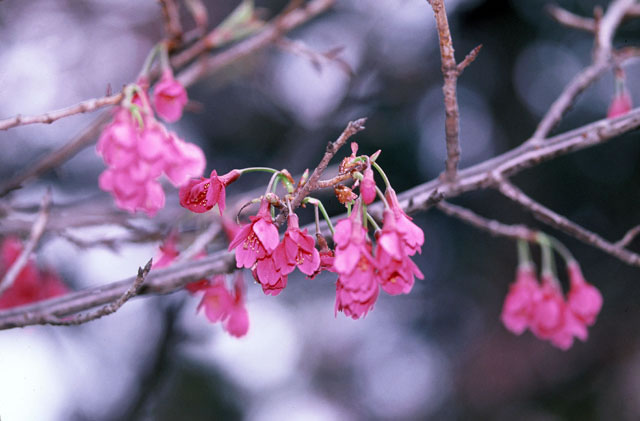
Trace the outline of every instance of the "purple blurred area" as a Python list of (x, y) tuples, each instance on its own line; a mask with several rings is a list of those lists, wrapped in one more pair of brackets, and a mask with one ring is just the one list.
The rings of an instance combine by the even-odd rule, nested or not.
[[(287, 289), (277, 297), (264, 296), (258, 285), (250, 284), (247, 304), (251, 321), (250, 334), (238, 341), (195, 312), (198, 300), (185, 292), (133, 300), (113, 315), (77, 328), (33, 327), (0, 332), (0, 419), (5, 420), (310, 420), (637, 420), (640, 416), (640, 271), (544, 226), (494, 191), (477, 191), (453, 201), (498, 220), (541, 227), (567, 244), (582, 265), (586, 278), (603, 292), (604, 307), (587, 341), (563, 352), (527, 333), (518, 337), (508, 333), (499, 320), (502, 302), (516, 271), (516, 245), (510, 240), (495, 238), (432, 210), (413, 216), (425, 232), (426, 243), (416, 262), (426, 277), (406, 296), (381, 295), (372, 313), (359, 322), (334, 314), (335, 277), (330, 274), (311, 280), (291, 275)], [(192, 108), (171, 130), (202, 147), (208, 158), (207, 172), (254, 166), (286, 167), (293, 175), (317, 164), (328, 140), (334, 140), (350, 119), (367, 116), (367, 129), (356, 136), (362, 154), (383, 150), (378, 160), (398, 192), (438, 176), (444, 168), (445, 150), (440, 60), (433, 12), (425, 0), (339, 0), (336, 8), (287, 35), (321, 53), (338, 47), (353, 76), (337, 63), (326, 62), (318, 69), (305, 58), (272, 46), (200, 81), (188, 90)], [(543, 2), (530, 0), (452, 0), (446, 2), (458, 62), (476, 45), (483, 44), (481, 54), (458, 81), (463, 168), (518, 146), (532, 134), (540, 118), (565, 85), (591, 58), (592, 36), (560, 26), (545, 13)], [(0, 3), (0, 94), (0, 118), (41, 113), (104, 95), (134, 81), (150, 48), (164, 36), (160, 4), (155, 1), (5, 1)], [(636, 131), (601, 146), (559, 158), (517, 175), (513, 181), (535, 199), (614, 242), (639, 221), (640, 139)], [(125, 245), (116, 252), (103, 247), (83, 248), (52, 231), (41, 242), (37, 259), (55, 268), (76, 290), (127, 278), (156, 253), (158, 243)], [(56, 205), (84, 203), (113, 207), (113, 200), (96, 186), (103, 164), (92, 146), (37, 181), (0, 199), (12, 207), (35, 206), (47, 186), (52, 186)], [(0, 132), (0, 180), (5, 180), (80, 133), (97, 115), (89, 113), (66, 118), (49, 125), (32, 125)], [(613, 75), (609, 73), (584, 93), (554, 133), (559, 133), (604, 117), (613, 92)], [(193, 228), (203, 221), (180, 210), (176, 189), (167, 190), (167, 206), (157, 218), (179, 217), (183, 227)], [(640, 45), (640, 22), (627, 22), (613, 43), (616, 47)], [(77, 237), (92, 239), (122, 235), (124, 228), (112, 224), (73, 232)], [(242, 191), (267, 185), (268, 177), (250, 174), (228, 190), (228, 203)], [(235, 0), (206, 1), (212, 25), (219, 22), (239, 3)], [(630, 61), (625, 67), (631, 97), (640, 101), (640, 63)], [(600, 1), (560, 0), (558, 5), (588, 17)], [(255, 1), (268, 18), (280, 12), (286, 1)], [(311, 209), (300, 213), (303, 224), (312, 220)], [(13, 230), (0, 218), (0, 235)], [(335, 215), (342, 210), (334, 203), (328, 210)], [(193, 25), (184, 9), (184, 26)]]

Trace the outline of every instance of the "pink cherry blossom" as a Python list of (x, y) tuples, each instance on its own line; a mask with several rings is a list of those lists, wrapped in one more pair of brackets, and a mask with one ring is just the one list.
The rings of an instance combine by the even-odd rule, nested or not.
[(376, 197), (376, 185), (373, 172), (369, 165), (364, 171), (364, 177), (360, 184), (360, 190), (362, 197), (363, 201), (368, 205), (374, 201)]
[(543, 274), (540, 293), (534, 300), (530, 327), (532, 332), (540, 339), (550, 339), (560, 332), (565, 328), (565, 309), (566, 305), (558, 280), (554, 278), (552, 274)]
[(176, 80), (175, 80), (171, 71), (165, 71), (160, 81), (154, 86), (154, 104), (157, 114), (164, 120), (171, 123), (177, 121), (181, 118), (184, 107), (188, 100), (185, 88)]
[(292, 266), (288, 272), (285, 269), (286, 266), (281, 268), (277, 266), (274, 257), (281, 253), (277, 247), (273, 255), (258, 260), (255, 268), (252, 272), (254, 278), (262, 287), (264, 293), (268, 295), (277, 296), (287, 285), (288, 275), (296, 266)]
[(237, 267), (251, 268), (255, 264), (258, 259), (264, 259), (272, 254), (279, 242), (279, 237), (277, 228), (271, 219), (270, 208), (270, 203), (263, 199), (259, 210), (256, 216), (250, 217), (251, 223), (244, 225), (229, 246), (229, 250), (236, 249), (236, 259)]
[(371, 244), (366, 237), (366, 232), (362, 226), (359, 209), (360, 205), (357, 201), (350, 217), (339, 221), (335, 229), (334, 240), (336, 244), (334, 264), (334, 271), (339, 274), (336, 287), (336, 297), (335, 312), (342, 311), (349, 317), (356, 319), (366, 315), (373, 307), (379, 292), (376, 263), (373, 257)]
[(516, 275), (516, 280), (510, 287), (509, 293), (506, 296), (501, 315), (501, 319), (506, 328), (517, 335), (522, 334), (530, 325), (533, 315), (533, 310), (535, 301), (540, 292), (540, 287), (535, 273), (534, 268), (531, 264), (523, 264), (518, 267)]
[(424, 243), (424, 232), (417, 225), (413, 223), (411, 218), (406, 214), (400, 206), (395, 191), (390, 187), (388, 187), (385, 193), (385, 195), (396, 218), (396, 226), (406, 250), (406, 255), (413, 256), (416, 252), (421, 253), (421, 248)]
[(208, 320), (213, 323), (222, 321), (229, 316), (229, 312), (233, 304), (234, 300), (231, 294), (227, 289), (225, 285), (225, 279), (224, 275), (216, 275), (205, 290), (201, 301), (198, 306), (198, 310), (203, 309)]
[(180, 188), (179, 194), (180, 198), (180, 204), (184, 207), (196, 213), (203, 213), (213, 208), (217, 204), (221, 216), (225, 206), (225, 187), (236, 180), (240, 175), (239, 170), (233, 170), (223, 176), (218, 176), (214, 168), (209, 178), (192, 179), (187, 184)]
[(329, 249), (328, 245), (324, 237), (320, 234), (316, 234), (318, 244), (320, 248), (319, 254), (320, 262), (319, 266), (316, 270), (312, 275), (308, 276), (308, 279), (314, 279), (317, 275), (323, 271), (333, 271), (334, 263), (335, 256), (333, 250)]
[(568, 306), (577, 319), (583, 323), (590, 326), (594, 324), (597, 316), (601, 309), (603, 302), (602, 296), (598, 289), (592, 285), (586, 282), (584, 278), (577, 262), (568, 262), (567, 269), (570, 281), (570, 290), (568, 296)]
[(403, 247), (401, 236), (397, 229), (395, 216), (392, 210), (386, 210), (384, 216), (384, 225), (377, 239), (376, 259), (379, 270), (379, 278), (382, 289), (390, 295), (407, 294), (412, 290), (416, 276), (420, 279), (424, 279), (424, 276), (412, 260), (406, 253), (406, 247)]
[(211, 281), (209, 286), (205, 290), (203, 297), (198, 307), (198, 310), (204, 308), (207, 319), (213, 323), (218, 322), (222, 322), (225, 330), (234, 337), (242, 337), (248, 332), (249, 324), (248, 313), (245, 306), (244, 293), (244, 282), (241, 272), (237, 273), (234, 283), (234, 291), (233, 295), (225, 286), (225, 279), (223, 275), (218, 275)]
[(616, 94), (612, 100), (608, 110), (607, 117), (609, 119), (618, 117), (627, 114), (631, 110), (632, 106), (632, 100), (630, 95), (628, 91), (625, 89), (618, 94)]
[(301, 231), (299, 227), (299, 220), (297, 214), (291, 213), (288, 217), (288, 227), (281, 242), (277, 248), (281, 248), (281, 252), (275, 255), (280, 258), (276, 261), (278, 268), (286, 274), (293, 270), (291, 267), (297, 266), (300, 271), (307, 275), (312, 275), (318, 268), (320, 264), (320, 256), (318, 251), (315, 247), (315, 240), (307, 233), (307, 229)]
[[(10, 308), (66, 294), (70, 290), (54, 271), (48, 270), (40, 271), (36, 265), (35, 261), (30, 258), (15, 278), (12, 285), (3, 292), (0, 296), (0, 309)], [(23, 249), (22, 243), (17, 237), (6, 237), (2, 242), (0, 249), (0, 280), (18, 258)]]

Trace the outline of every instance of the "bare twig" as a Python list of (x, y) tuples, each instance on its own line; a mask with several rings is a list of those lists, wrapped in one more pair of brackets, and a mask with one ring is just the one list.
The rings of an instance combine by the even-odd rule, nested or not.
[[(365, 126), (366, 118), (361, 118), (357, 120), (349, 122), (347, 126), (335, 142), (329, 142), (325, 152), (320, 162), (304, 185), (300, 188), (291, 202), (291, 208), (295, 209), (300, 206), (305, 197), (309, 195), (312, 191), (316, 189), (319, 179), (333, 157), (341, 147), (345, 144), (347, 140), (360, 131), (364, 130)], [(277, 217), (276, 223), (281, 224), (286, 216), (284, 212)]]
[(171, 49), (180, 43), (182, 39), (183, 32), (180, 20), (179, 8), (175, 0), (158, 0), (162, 7), (163, 16), (165, 31), (169, 39), (169, 49)]
[(0, 121), (0, 130), (6, 130), (18, 126), (40, 123), (45, 124), (50, 124), (62, 118), (78, 114), (94, 111), (103, 107), (118, 104), (123, 98), (123, 93), (119, 93), (112, 95), (83, 101), (75, 105), (60, 109), (51, 111), (40, 115), (28, 116), (17, 115)]
[(547, 12), (558, 22), (568, 27), (594, 33), (596, 29), (595, 19), (579, 16), (556, 5), (551, 4), (546, 7)]
[(344, 47), (338, 47), (322, 53), (314, 50), (301, 41), (295, 41), (283, 37), (275, 41), (276, 45), (285, 51), (289, 52), (307, 59), (317, 71), (321, 71), (323, 65), (327, 63), (336, 65), (345, 73), (350, 77), (353, 77), (355, 73), (349, 64), (339, 56)]
[[(335, 0), (312, 0), (301, 7), (288, 11), (276, 18), (255, 35), (213, 56), (194, 62), (181, 73), (178, 78), (183, 84), (188, 85), (201, 78), (212, 73), (225, 66), (239, 59), (255, 52), (267, 46), (284, 34), (327, 10), (335, 4)], [(173, 65), (187, 64), (192, 58), (185, 56), (175, 57), (172, 61)], [(195, 58), (208, 48), (206, 44), (199, 48), (189, 53)]]
[(560, 121), (566, 112), (571, 108), (579, 94), (592, 84), (608, 69), (613, 65), (612, 42), (615, 32), (628, 10), (634, 5), (635, 0), (615, 0), (610, 5), (605, 14), (594, 25), (595, 38), (594, 47), (593, 62), (577, 74), (553, 103), (540, 122), (531, 139), (544, 139)]
[(130, 299), (136, 295), (143, 284), (147, 276), (151, 269), (152, 263), (151, 258), (143, 268), (138, 268), (138, 273), (134, 281), (128, 289), (116, 300), (94, 311), (77, 315), (71, 318), (60, 318), (54, 315), (47, 316), (45, 319), (46, 324), (64, 326), (72, 326), (86, 323), (114, 313), (118, 310)]
[(636, 237), (640, 232), (640, 225), (639, 225), (630, 229), (623, 237), (623, 238), (615, 243), (613, 244), (617, 247), (623, 248), (628, 246)]
[(72, 157), (87, 146), (93, 142), (96, 134), (107, 122), (111, 115), (109, 112), (104, 112), (91, 123), (83, 132), (61, 147), (48, 154), (36, 163), (28, 166), (24, 172), (15, 175), (5, 182), (0, 185), (0, 198), (13, 190), (20, 188), (25, 183), (40, 176), (50, 170), (60, 165)]
[(48, 218), (51, 199), (51, 191), (48, 189), (42, 199), (39, 213), (35, 221), (32, 226), (29, 238), (22, 251), (20, 254), (7, 271), (0, 281), (0, 295), (13, 285), (14, 281), (28, 262), (31, 254), (37, 245), (44, 231)]
[(447, 155), (445, 166), (445, 175), (446, 179), (451, 180), (455, 178), (460, 157), (459, 132), (459, 111), (456, 92), (457, 78), (459, 73), (454, 55), (454, 51), (445, 6), (443, 0), (428, 0), (434, 12), (440, 43), (440, 49), (444, 82), (443, 88), (445, 111), (445, 128)]
[(481, 44), (477, 46), (466, 55), (462, 62), (458, 63), (457, 66), (458, 76), (460, 76), (467, 67), (476, 59), (479, 53), (483, 46), (482, 44)]
[(514, 239), (522, 239), (528, 241), (535, 241), (537, 232), (524, 225), (507, 225), (495, 220), (488, 219), (479, 215), (468, 209), (442, 201), (435, 206), (443, 212), (448, 215), (459, 219), (475, 227), (488, 232), (492, 235), (497, 236), (502, 236)]
[(499, 179), (497, 187), (502, 194), (520, 205), (532, 213), (534, 217), (547, 224), (581, 241), (605, 252), (630, 265), (636, 266), (640, 266), (640, 255), (627, 250), (623, 247), (608, 241), (597, 234), (584, 228), (532, 199), (515, 186), (505, 179)]

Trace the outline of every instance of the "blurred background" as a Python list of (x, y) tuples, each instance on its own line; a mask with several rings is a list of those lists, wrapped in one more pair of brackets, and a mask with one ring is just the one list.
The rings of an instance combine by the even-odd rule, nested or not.
[[(431, 419), (554, 420), (627, 420), (640, 419), (640, 271), (552, 230), (544, 229), (565, 243), (581, 263), (586, 279), (601, 289), (605, 305), (586, 343), (578, 342), (566, 353), (526, 333), (519, 337), (508, 333), (499, 320), (502, 303), (516, 272), (516, 250), (513, 241), (490, 236), (433, 210), (413, 216), (427, 236), (418, 264), (425, 276), (406, 297), (381, 294), (373, 312), (359, 322), (334, 314), (335, 276), (321, 276), (313, 280), (291, 275), (287, 289), (277, 297), (264, 296), (258, 285), (249, 285), (248, 300), (251, 327), (248, 336), (236, 340), (195, 312), (198, 300), (185, 292), (133, 300), (112, 316), (76, 328), (32, 327), (0, 332), (0, 419), (5, 420), (406, 420)], [(272, 46), (190, 87), (191, 111), (170, 129), (206, 150), (209, 171), (255, 166), (285, 167), (294, 174), (316, 166), (328, 140), (334, 140), (350, 119), (368, 116), (367, 129), (356, 136), (362, 154), (383, 149), (379, 160), (398, 192), (438, 176), (444, 167), (445, 145), (439, 50), (432, 10), (425, 0), (340, 0), (334, 9), (287, 35), (320, 52), (343, 46), (342, 57), (354, 74), (329, 61), (317, 69), (307, 59)], [(446, 2), (458, 62), (477, 44), (484, 44), (479, 56), (458, 81), (463, 168), (518, 146), (532, 134), (538, 121), (568, 81), (591, 60), (592, 35), (560, 26), (544, 11), (545, 2), (536, 0), (451, 0)], [(157, 1), (5, 1), (0, 6), (0, 94), (0, 117), (40, 113), (102, 95), (134, 80), (150, 48), (164, 36), (161, 9)], [(518, 175), (513, 181), (536, 200), (614, 242), (639, 221), (640, 141), (637, 131), (595, 148), (561, 157)], [(75, 290), (128, 278), (157, 251), (158, 243), (122, 245), (116, 252), (103, 247), (81, 247), (50, 231), (41, 241), (38, 263), (54, 267)], [(14, 207), (37, 205), (47, 185), (53, 187), (55, 205), (95, 203), (114, 208), (111, 196), (97, 189), (97, 179), (104, 166), (92, 145), (44, 178), (2, 199)], [(0, 132), (0, 179), (5, 180), (72, 138), (96, 117), (92, 114), (69, 117), (49, 125), (33, 125)], [(555, 134), (604, 117), (613, 92), (613, 75), (609, 73), (582, 95)], [(539, 226), (528, 214), (493, 191), (477, 191), (453, 200), (487, 217)], [(194, 229), (202, 222), (180, 210), (176, 190), (167, 190), (167, 206), (156, 217), (164, 221), (178, 215), (182, 230)], [(618, 47), (640, 45), (640, 22), (626, 22), (613, 43)], [(221, 21), (239, 2), (219, 0), (207, 2), (212, 24)], [(230, 201), (241, 191), (265, 185), (269, 179), (252, 173), (228, 191)], [(589, 16), (600, 1), (564, 0), (556, 3), (577, 14)], [(625, 68), (632, 97), (640, 98), (640, 64), (630, 62)], [(109, 236), (123, 228), (109, 225), (75, 232), (88, 238)], [(287, 2), (255, 0), (268, 18), (278, 13)], [(0, 219), (0, 231), (5, 234), (14, 228)]]

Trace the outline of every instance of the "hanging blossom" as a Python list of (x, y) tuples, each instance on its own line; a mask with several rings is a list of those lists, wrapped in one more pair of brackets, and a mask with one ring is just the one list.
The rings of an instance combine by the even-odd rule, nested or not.
[(504, 303), (501, 318), (506, 328), (512, 332), (519, 335), (529, 328), (539, 339), (548, 340), (555, 346), (563, 350), (569, 349), (573, 344), (575, 337), (585, 342), (588, 337), (587, 327), (594, 324), (602, 305), (602, 297), (599, 291), (592, 285), (585, 281), (577, 262), (571, 261), (566, 265), (570, 281), (570, 288), (567, 301), (564, 296), (559, 282), (553, 273), (545, 272), (542, 277), (542, 283), (538, 282), (532, 265), (526, 264), (519, 266), (515, 282), (511, 286)]
[[(159, 250), (153, 260), (153, 269), (159, 269), (168, 267), (172, 265), (178, 257), (180, 253), (177, 247), (178, 237), (178, 232), (172, 231), (159, 247)], [(185, 287), (189, 292), (193, 294), (209, 286), (209, 282), (206, 278), (201, 280), (190, 282)], [(193, 257), (196, 259), (201, 258), (206, 256), (206, 252), (202, 251)]]
[(170, 68), (164, 71), (161, 80), (155, 85), (154, 90), (153, 103), (158, 116), (167, 122), (172, 123), (180, 120), (184, 107), (188, 101), (186, 89), (178, 81), (174, 79), (173, 73)]
[(198, 311), (203, 309), (208, 320), (213, 323), (222, 322), (224, 330), (233, 336), (238, 337), (242, 337), (248, 332), (249, 326), (249, 319), (245, 304), (244, 281), (240, 271), (238, 271), (234, 281), (234, 288), (233, 293), (228, 290), (225, 284), (225, 279), (224, 275), (219, 275), (215, 276), (207, 287), (203, 289), (204, 293), (201, 301), (198, 307)]
[[(13, 284), (0, 295), (0, 309), (5, 309), (19, 306), (66, 294), (70, 290), (59, 277), (56, 273), (51, 270), (46, 270), (40, 271), (36, 265), (33, 259), (29, 259), (14, 280)], [(4, 276), (9, 269), (15, 262), (22, 252), (23, 248), (21, 241), (15, 237), (6, 237), (2, 242), (0, 249), (0, 279)]]
[(384, 212), (384, 225), (377, 237), (376, 259), (379, 270), (379, 278), (382, 289), (390, 295), (407, 294), (411, 291), (415, 281), (415, 277), (424, 280), (424, 276), (407, 253), (408, 247), (404, 246), (402, 234), (398, 229), (397, 224), (397, 219), (393, 211), (389, 209)]
[(385, 194), (396, 221), (395, 222), (396, 227), (395, 229), (398, 233), (406, 253), (408, 256), (412, 256), (417, 253), (421, 253), (421, 248), (424, 243), (424, 231), (412, 222), (412, 218), (408, 216), (400, 206), (394, 189), (390, 187), (387, 187)]
[(117, 206), (130, 212), (143, 211), (152, 216), (165, 205), (165, 194), (157, 179), (164, 173), (174, 186), (178, 187), (188, 182), (190, 178), (201, 176), (205, 166), (205, 156), (200, 148), (179, 138), (175, 133), (169, 131), (153, 117), (143, 80), (128, 105), (116, 108), (114, 119), (103, 131), (97, 144), (96, 151), (104, 160), (108, 167), (100, 176), (99, 181), (100, 188), (113, 194)]
[(378, 296), (379, 292), (376, 262), (372, 255), (372, 246), (366, 235), (366, 231), (361, 221), (360, 205), (357, 201), (349, 218), (340, 220), (336, 226), (334, 235), (335, 249), (334, 270), (339, 276), (336, 285), (336, 295), (335, 312), (342, 311), (346, 316), (356, 319), (366, 315), (373, 307)]
[(626, 80), (625, 73), (620, 69), (615, 76), (615, 91), (607, 113), (607, 118), (615, 118), (626, 114), (632, 109), (632, 101), (630, 93), (626, 86)]
[(225, 207), (225, 199), (226, 195), (225, 190), (228, 185), (238, 179), (241, 174), (239, 170), (233, 170), (226, 174), (218, 176), (215, 168), (211, 173), (209, 178), (192, 179), (179, 189), (180, 205), (196, 213), (202, 213), (210, 211), (217, 203), (221, 217)]
[(250, 217), (251, 223), (244, 225), (229, 246), (229, 251), (236, 248), (236, 262), (238, 268), (252, 268), (255, 263), (259, 260), (263, 260), (271, 255), (279, 243), (279, 239), (278, 230), (272, 220), (270, 210), (270, 203), (264, 199), (261, 202), (260, 208), (256, 216)]

